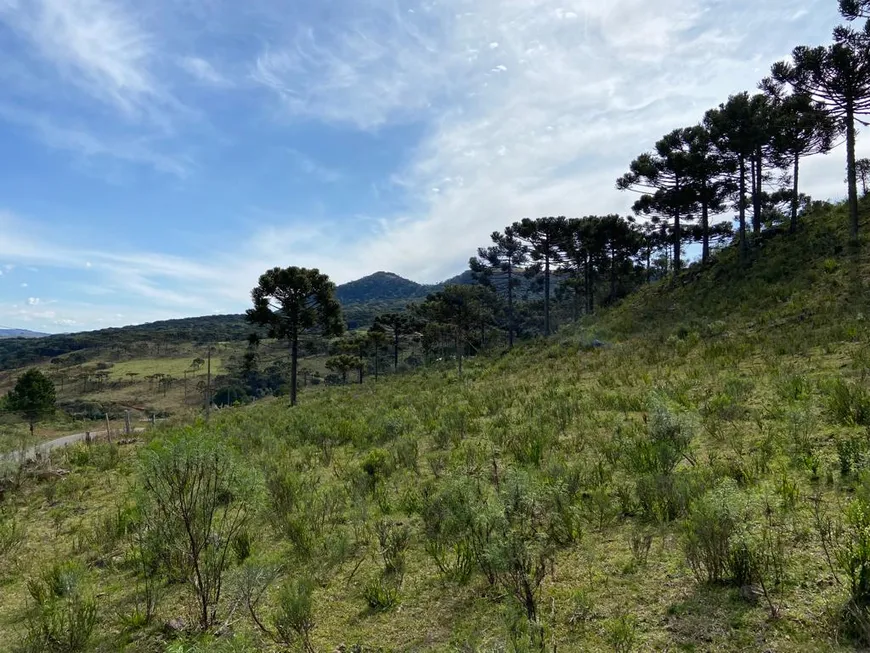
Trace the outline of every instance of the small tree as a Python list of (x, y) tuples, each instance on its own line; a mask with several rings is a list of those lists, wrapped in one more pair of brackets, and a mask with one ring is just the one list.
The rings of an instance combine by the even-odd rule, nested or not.
[(257, 287), (252, 290), (253, 309), (246, 311), (248, 321), (268, 328), (270, 337), (286, 339), (291, 345), (291, 405), (296, 406), (297, 399), (298, 344), (301, 335), (315, 331), (324, 336), (340, 336), (344, 330), (340, 303), (335, 296), (335, 286), (326, 275), (315, 269), (291, 267), (271, 269), (261, 276)]
[(363, 362), (361, 358), (348, 354), (341, 354), (332, 357), (327, 360), (325, 364), (329, 370), (341, 375), (343, 384), (347, 383), (348, 372), (359, 368)]
[(375, 381), (378, 380), (380, 368), (380, 353), (386, 342), (386, 333), (383, 327), (376, 322), (367, 333), (367, 337), (374, 357), (374, 371)]
[(863, 158), (856, 161), (856, 174), (862, 185), (862, 192), (863, 196), (866, 196), (868, 192), (868, 182), (870, 182), (870, 159), (866, 158)]
[(55, 409), (56, 397), (55, 387), (53, 383), (47, 376), (37, 369), (31, 369), (19, 377), (14, 388), (7, 395), (7, 406), (9, 410), (20, 415), (28, 422), (31, 436), (33, 436), (35, 423), (53, 414)]
[(373, 329), (379, 329), (384, 333), (392, 336), (393, 346), (393, 354), (394, 372), (398, 371), (400, 343), (402, 337), (413, 334), (419, 330), (420, 326), (418, 322), (413, 315), (402, 313), (389, 313), (376, 317)]
[(154, 534), (163, 551), (162, 557), (170, 576), (183, 578), (190, 587), (195, 598), (196, 612), (201, 630), (206, 630), (215, 623), (222, 593), (223, 574), (232, 562), (232, 544), (236, 536), (245, 529), (257, 495), (255, 477), (244, 468), (226, 445), (213, 439), (200, 430), (188, 428), (164, 440), (155, 441), (143, 452), (139, 475), (142, 494), (140, 505), (144, 527)]

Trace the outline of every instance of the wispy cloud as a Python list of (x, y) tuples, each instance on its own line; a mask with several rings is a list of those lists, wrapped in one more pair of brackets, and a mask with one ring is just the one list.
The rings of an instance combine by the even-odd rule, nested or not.
[(208, 61), (202, 58), (193, 56), (187, 56), (180, 59), (179, 64), (182, 69), (200, 82), (204, 84), (216, 87), (227, 87), (232, 86), (232, 82), (226, 77), (215, 69), (215, 67)]
[(114, 105), (132, 117), (153, 116), (162, 107), (174, 101), (157, 80), (152, 70), (159, 45), (152, 34), (146, 32), (124, 3), (112, 0), (8, 0), (0, 5), (0, 19), (30, 43), (41, 58), (52, 65), (59, 73), (100, 101)]
[(318, 162), (301, 152), (292, 148), (288, 148), (287, 151), (290, 156), (292, 164), (296, 170), (318, 181), (326, 183), (334, 183), (342, 180), (345, 176), (340, 170), (327, 166)]
[(418, 20), (407, 20), (407, 11), (396, 3), (373, 0), (362, 0), (348, 18), (335, 24), (301, 27), (295, 24), (287, 24), (284, 44), (268, 46), (257, 58), (251, 73), (254, 80), (277, 94), (291, 114), (323, 120), (348, 123), (364, 129), (376, 128), (390, 120), (419, 120), (438, 96), (447, 94), (465, 54), (446, 47), (445, 38), (451, 36), (441, 27), (442, 11), (433, 4), (431, 11), (421, 7)]
[(795, 15), (792, 2), (772, 0), (760, 12), (747, 0), (727, 4), (697, 0), (616, 0), (608, 4), (590, 0), (536, 0), (532, 2), (493, 0), (449, 0), (436, 4), (411, 4), (363, 0), (361, 11), (338, 17), (325, 28), (291, 26), (283, 46), (270, 45), (257, 59), (253, 77), (279, 95), (290, 115), (370, 129), (407, 120), (420, 120), (429, 126), (409, 165), (395, 174), (393, 192), (404, 190), (414, 207), (384, 219), (381, 228), (342, 253), (340, 266), (355, 260), (361, 274), (380, 266), (431, 281), (451, 275), (493, 229), (526, 216), (628, 211), (631, 200), (614, 190), (614, 181), (633, 158), (669, 130), (701, 120), (705, 110), (725, 100), (730, 93), (753, 88), (779, 53), (793, 46), (795, 35), (770, 30)]
[(25, 110), (9, 105), (0, 104), (0, 118), (27, 128), (43, 143), (49, 147), (70, 152), (85, 159), (114, 159), (140, 165), (148, 166), (159, 172), (169, 174), (181, 178), (187, 177), (193, 166), (192, 160), (186, 156), (176, 156), (163, 154), (155, 146), (152, 140), (144, 136), (132, 137), (115, 137), (108, 140), (82, 127), (66, 127), (56, 124), (55, 119), (48, 114)]

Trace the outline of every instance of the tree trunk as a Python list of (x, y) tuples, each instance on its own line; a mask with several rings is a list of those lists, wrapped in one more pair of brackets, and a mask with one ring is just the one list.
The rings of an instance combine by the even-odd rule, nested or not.
[(710, 252), (709, 241), (709, 207), (708, 186), (706, 178), (702, 186), (702, 196), (701, 200), (702, 206), (702, 264), (708, 264)]
[(455, 339), (456, 339), (456, 351), (458, 359), (458, 372), (461, 377), (462, 372), (463, 356), (460, 334), (460, 330), (457, 328)]
[(376, 345), (374, 360), (374, 370), (375, 382), (377, 382), (379, 377), (379, 353)]
[(398, 369), (399, 353), (399, 343), (400, 333), (398, 328), (394, 328), (394, 373), (397, 373)]
[(550, 268), (549, 239), (547, 239), (546, 245), (547, 249), (545, 252), (545, 280), (544, 301), (545, 323), (545, 336), (549, 336), (551, 333), (550, 310)]
[(847, 168), (848, 190), (848, 198), (850, 222), (850, 234), (853, 241), (857, 241), (859, 229), (856, 161), (856, 141), (855, 120), (853, 102), (847, 104), (846, 120), (847, 136)]
[(739, 195), (738, 199), (739, 213), (739, 237), (742, 254), (745, 254), (747, 250), (746, 225), (746, 208), (745, 204), (746, 182), (745, 176), (746, 172), (745, 158), (741, 155), (739, 157)]
[(291, 407), (297, 405), (297, 386), (298, 382), (297, 378), (298, 364), (298, 336), (294, 334), (291, 338)]
[(591, 257), (589, 253), (587, 253), (585, 263), (585, 284), (586, 294), (587, 314), (592, 314), (594, 311), (594, 294), (592, 284)]
[(513, 275), (513, 265), (509, 265), (507, 270), (508, 278), (508, 319), (509, 341), (509, 348), (513, 348), (514, 342), (514, 328), (513, 305), (513, 285), (512, 281)]
[(760, 153), (757, 150), (751, 161), (752, 189), (753, 210), (752, 227), (754, 235), (758, 235), (761, 230), (761, 167)]
[(793, 193), (791, 209), (790, 234), (797, 232), (798, 220), (799, 196), (799, 169), (800, 155), (796, 152), (794, 156), (793, 187)]
[[(674, 218), (674, 244), (674, 270), (677, 274), (681, 269), (681, 211), (677, 208)], [(680, 181), (678, 176), (676, 183), (677, 196), (679, 197), (680, 191)]]
[(614, 301), (616, 294), (616, 272), (615, 257), (614, 248), (611, 243), (610, 250), (610, 256), (611, 260), (610, 271), (610, 302)]

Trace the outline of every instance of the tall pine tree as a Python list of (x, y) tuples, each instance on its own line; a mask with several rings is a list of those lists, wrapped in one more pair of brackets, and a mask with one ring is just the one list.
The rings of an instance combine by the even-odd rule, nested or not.
[(850, 231), (853, 240), (857, 239), (859, 229), (856, 160), (856, 124), (857, 116), (870, 113), (870, 51), (864, 39), (844, 28), (837, 28), (838, 41), (832, 45), (812, 48), (801, 45), (793, 50), (792, 61), (777, 62), (772, 69), (772, 78), (778, 82), (790, 84), (796, 92), (826, 106), (829, 113), (845, 127), (847, 148), (847, 176)]
[(529, 249), (522, 239), (514, 226), (505, 227), (504, 232), (493, 232), (491, 236), (493, 245), (487, 248), (479, 248), (478, 257), (470, 259), (469, 265), (476, 279), (484, 285), (492, 286), (498, 290), (501, 283), (501, 275), (505, 278), (505, 292), (507, 299), (507, 319), (509, 347), (513, 347), (516, 329), (514, 311), (514, 289), (519, 285), (520, 281), (517, 277), (518, 268), (522, 267), (528, 261)]
[(514, 224), (513, 228), (519, 237), (527, 243), (530, 258), (535, 264), (528, 269), (534, 274), (543, 275), (545, 335), (549, 336), (551, 332), (551, 270), (560, 263), (563, 254), (560, 245), (561, 238), (567, 225), (567, 217), (544, 217), (536, 220), (526, 218), (520, 222)]

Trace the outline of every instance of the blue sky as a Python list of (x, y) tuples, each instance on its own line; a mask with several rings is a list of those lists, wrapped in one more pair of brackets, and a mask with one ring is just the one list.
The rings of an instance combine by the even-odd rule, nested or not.
[[(627, 212), (633, 199), (614, 190), (614, 179), (663, 133), (699, 121), (705, 110), (755, 83), (795, 45), (825, 43), (838, 19), (834, 0), (646, 0), (149, 0), (0, 0), (0, 325), (51, 331), (74, 331), (184, 316), (242, 311), (260, 273), (275, 265), (317, 266), (339, 283), (384, 269), (427, 283), (457, 274), (491, 231), (522, 217)], [(843, 152), (807, 161), (805, 190), (820, 198), (843, 196)]]

